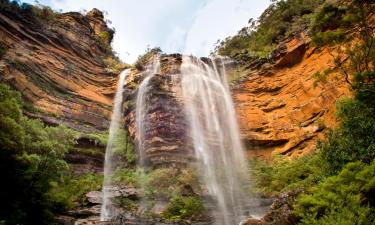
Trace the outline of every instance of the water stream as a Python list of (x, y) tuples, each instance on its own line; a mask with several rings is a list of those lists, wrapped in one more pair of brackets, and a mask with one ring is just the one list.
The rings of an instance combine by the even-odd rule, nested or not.
[(217, 212), (215, 216), (217, 225), (230, 225), (239, 224), (242, 218), (247, 214), (245, 206), (250, 200), (244, 189), (249, 184), (247, 175), (248, 168), (242, 145), (240, 140), (240, 136), (233, 104), (226, 77), (224, 64), (221, 59), (202, 60), (194, 57), (184, 56), (181, 69), (182, 77), (182, 91), (185, 102), (185, 112), (190, 125), (190, 133), (192, 142), (195, 150), (195, 154), (200, 166), (200, 171), (204, 178), (209, 194), (215, 201), (217, 205)]
[(103, 200), (101, 209), (100, 220), (103, 221), (108, 221), (115, 216), (115, 210), (113, 207), (111, 200), (111, 190), (112, 186), (111, 177), (113, 175), (114, 169), (113, 155), (113, 151), (117, 136), (117, 133), (121, 127), (122, 109), (123, 94), (124, 88), (124, 84), (126, 77), (129, 73), (131, 69), (128, 69), (123, 71), (120, 75), (115, 96), (113, 105), (113, 109), (111, 117), (111, 121), (109, 131), (109, 135), (105, 153), (104, 171), (103, 194)]
[(143, 167), (145, 163), (145, 130), (148, 125), (146, 117), (146, 100), (147, 94), (149, 90), (149, 82), (156, 73), (160, 72), (160, 59), (157, 54), (153, 59), (153, 63), (149, 64), (145, 71), (145, 79), (141, 83), (138, 89), (136, 104), (136, 117), (137, 133), (139, 160), (139, 166)]

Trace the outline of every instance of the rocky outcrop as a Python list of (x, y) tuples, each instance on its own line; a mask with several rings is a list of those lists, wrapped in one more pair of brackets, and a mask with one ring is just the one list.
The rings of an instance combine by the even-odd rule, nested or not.
[(243, 79), (237, 81), (232, 84), (233, 96), (243, 139), (246, 146), (249, 157), (258, 157), (269, 158), (274, 154), (281, 154), (291, 156), (296, 156), (306, 154), (314, 149), (317, 138), (322, 137), (322, 131), (327, 127), (335, 127), (335, 102), (342, 96), (350, 95), (349, 89), (340, 75), (336, 73), (330, 74), (326, 82), (321, 82), (315, 85), (316, 79), (313, 75), (317, 72), (321, 72), (333, 66), (332, 58), (326, 49), (319, 49), (309, 46), (309, 36), (302, 34), (284, 42), (274, 56), (274, 63), (264, 63), (258, 68), (247, 70), (247, 76)]
[(242, 225), (293, 225), (298, 224), (299, 218), (293, 214), (293, 206), (297, 198), (301, 191), (297, 190), (293, 190), (295, 191), (290, 191), (282, 194), (277, 197), (269, 208), (267, 213), (262, 218), (258, 219), (254, 218), (250, 218), (242, 223)]
[[(103, 59), (111, 55), (108, 45), (112, 38), (114, 32), (106, 26), (101, 12), (95, 9), (85, 16), (79, 13), (70, 12), (70, 13), (57, 14), (50, 20), (38, 18), (34, 15), (21, 15), (17, 12), (2, 10), (0, 14), (0, 44), (7, 50), (0, 62), (0, 80), (9, 84), (21, 92), (24, 99), (32, 105), (27, 112), (28, 116), (41, 119), (50, 124), (64, 124), (77, 130), (84, 131), (90, 131), (105, 130), (108, 126), (112, 100), (116, 84), (117, 76), (107, 70)], [(103, 31), (109, 34), (107, 43), (99, 36)]]
[(135, 106), (136, 95), (139, 90), (138, 87), (145, 78), (145, 76), (151, 76), (149, 83), (149, 90), (146, 94), (145, 106), (144, 108), (146, 117), (143, 119), (146, 124), (144, 147), (143, 147), (146, 158), (146, 164), (156, 167), (178, 166), (185, 165), (193, 159), (193, 152), (187, 141), (188, 136), (187, 131), (187, 123), (183, 111), (184, 107), (182, 97), (180, 67), (182, 59), (178, 53), (174, 55), (164, 55), (160, 57), (160, 73), (152, 74), (141, 71), (134, 71), (126, 80), (126, 84), (124, 111), (127, 125), (130, 134), (138, 145), (139, 145), (136, 135)]

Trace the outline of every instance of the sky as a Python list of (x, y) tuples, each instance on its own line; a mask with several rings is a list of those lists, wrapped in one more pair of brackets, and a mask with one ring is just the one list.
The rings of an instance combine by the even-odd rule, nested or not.
[[(243, 27), (246, 26), (250, 18), (258, 18), (270, 3), (270, 0), (120, 0), (40, 0), (37, 2), (51, 7), (56, 10), (69, 11), (88, 11), (94, 8), (106, 11), (105, 17), (112, 22), (111, 26), (117, 30), (112, 45), (113, 48), (124, 62), (133, 63), (139, 55), (144, 53), (148, 47), (159, 47), (166, 53), (178, 53), (192, 54), (198, 56), (207, 56), (214, 48), (216, 42), (234, 34)], [(35, 3), (35, 0), (24, 0), (21, 2)]]

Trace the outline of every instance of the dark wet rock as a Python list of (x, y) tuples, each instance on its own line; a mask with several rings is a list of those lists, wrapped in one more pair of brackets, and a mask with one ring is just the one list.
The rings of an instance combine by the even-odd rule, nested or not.
[(258, 219), (252, 217), (243, 222), (242, 225), (294, 225), (298, 223), (299, 219), (293, 213), (293, 204), (295, 203), (296, 199), (300, 193), (299, 190), (295, 190), (284, 193), (280, 195), (276, 198), (266, 214), (262, 218)]

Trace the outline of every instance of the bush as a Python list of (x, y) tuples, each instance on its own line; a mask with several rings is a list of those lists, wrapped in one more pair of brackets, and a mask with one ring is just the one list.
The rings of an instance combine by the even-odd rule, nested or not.
[(147, 49), (145, 54), (139, 56), (137, 60), (134, 64), (135, 67), (139, 70), (143, 70), (145, 65), (151, 60), (154, 56), (162, 53), (162, 49), (161, 51), (160, 47), (156, 47), (151, 49), (149, 48)]
[(107, 57), (103, 59), (104, 64), (106, 65), (107, 69), (111, 71), (111, 72), (118, 73), (125, 69), (125, 68), (130, 67), (130, 66), (124, 63), (122, 63), (120, 59), (114, 56), (107, 56)]
[(88, 173), (80, 176), (69, 174), (63, 177), (60, 181), (51, 183), (52, 188), (48, 193), (49, 197), (53, 203), (55, 211), (59, 212), (63, 212), (80, 206), (85, 206), (86, 202), (85, 194), (90, 191), (99, 190), (102, 188), (103, 177), (99, 175), (92, 173)]
[(192, 220), (197, 219), (203, 215), (205, 210), (202, 200), (197, 197), (186, 197), (178, 195), (176, 195), (172, 197), (165, 210), (163, 211), (162, 216), (164, 219), (173, 221), (174, 222), (178, 222), (185, 219), (189, 219)]
[(301, 224), (311, 225), (315, 224), (324, 225), (338, 224), (342, 225), (361, 224), (375, 224), (375, 210), (373, 206), (375, 199), (373, 194), (375, 190), (375, 161), (368, 165), (359, 162), (349, 163), (337, 176), (329, 177), (323, 182), (316, 186), (311, 188), (306, 194), (302, 194), (295, 205), (295, 212), (301, 219)]
[(340, 100), (337, 105), (337, 115), (341, 121), (340, 127), (328, 133), (327, 140), (318, 144), (318, 148), (321, 150), (322, 159), (328, 164), (328, 173), (332, 174), (336, 174), (342, 169), (344, 165), (350, 162), (361, 161), (368, 164), (372, 162), (375, 158), (375, 118), (374, 109), (369, 107), (357, 100), (347, 99)]
[(257, 21), (251, 19), (249, 22), (249, 26), (241, 29), (238, 34), (228, 38), (221, 42), (216, 46), (215, 51), (217, 54), (231, 57), (236, 59), (243, 63), (255, 57), (267, 57), (275, 48), (278, 41), (284, 38), (288, 35), (300, 32), (307, 28), (311, 21), (313, 11), (325, 1), (323, 0), (310, 0), (306, 1), (298, 0), (283, 0), (279, 1), (274, 1), (262, 14)]
[(320, 154), (313, 154), (294, 159), (290, 159), (283, 156), (277, 156), (269, 163), (262, 161), (256, 161), (254, 164), (255, 167), (253, 172), (255, 176), (256, 186), (259, 192), (275, 195), (294, 189), (304, 189), (319, 182), (324, 176), (320, 169), (324, 166), (320, 159)]

